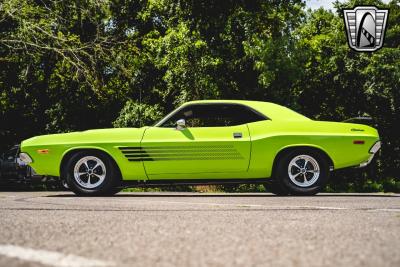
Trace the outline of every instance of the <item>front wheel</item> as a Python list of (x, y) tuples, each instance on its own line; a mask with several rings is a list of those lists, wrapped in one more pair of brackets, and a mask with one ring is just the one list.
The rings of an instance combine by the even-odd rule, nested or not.
[(66, 181), (69, 188), (78, 195), (87, 196), (111, 195), (116, 193), (116, 187), (120, 178), (118, 170), (113, 161), (108, 156), (103, 153), (95, 151), (82, 151), (74, 154), (68, 161), (66, 165)]
[(317, 151), (302, 149), (298, 149), (289, 152), (284, 155), (277, 164), (277, 168), (275, 180), (281, 187), (286, 189), (291, 195), (312, 195), (316, 194), (322, 190), (326, 184), (329, 178), (329, 165), (324, 155)]
[(61, 188), (65, 190), (69, 190), (69, 187), (65, 179), (61, 179), (60, 184)]

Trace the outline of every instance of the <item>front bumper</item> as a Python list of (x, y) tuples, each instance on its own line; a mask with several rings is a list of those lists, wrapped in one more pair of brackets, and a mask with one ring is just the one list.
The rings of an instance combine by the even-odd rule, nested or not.
[(370, 164), (374, 157), (376, 153), (380, 150), (381, 146), (381, 141), (378, 141), (370, 148), (369, 153), (371, 154), (367, 161), (361, 163), (358, 167), (358, 168), (362, 168), (368, 166), (366, 165)]

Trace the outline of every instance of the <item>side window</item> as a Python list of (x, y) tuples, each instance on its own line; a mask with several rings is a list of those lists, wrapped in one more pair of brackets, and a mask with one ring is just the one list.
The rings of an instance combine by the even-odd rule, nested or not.
[(236, 104), (194, 104), (186, 107), (180, 110), (164, 123), (161, 127), (175, 127), (176, 120), (185, 119), (187, 127), (210, 127), (233, 126), (267, 119), (266, 117), (245, 106)]

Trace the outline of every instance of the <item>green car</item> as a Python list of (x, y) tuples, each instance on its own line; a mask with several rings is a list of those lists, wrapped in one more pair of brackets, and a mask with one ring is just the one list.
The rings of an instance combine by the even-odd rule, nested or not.
[(70, 189), (79, 195), (107, 195), (114, 194), (125, 187), (177, 185), (252, 183), (266, 183), (272, 192), (282, 195), (313, 195), (322, 190), (328, 179), (331, 171), (352, 166), (366, 166), (381, 147), (377, 130), (366, 125), (312, 120), (285, 107), (266, 102), (230, 100), (190, 101), (179, 107), (153, 126), (138, 128), (125, 128), (103, 129), (33, 137), (22, 142), (20, 158), (31, 166), (39, 175), (60, 176), (65, 179)]

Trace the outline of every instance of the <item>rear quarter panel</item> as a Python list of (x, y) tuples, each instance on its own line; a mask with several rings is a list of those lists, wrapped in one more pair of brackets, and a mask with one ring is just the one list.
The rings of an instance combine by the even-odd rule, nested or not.
[[(248, 171), (258, 177), (270, 177), (272, 173), (272, 169), (275, 158), (279, 152), (286, 148), (291, 147), (306, 146), (318, 148), (326, 153), (331, 159), (335, 169), (343, 168), (357, 165), (369, 158), (369, 150), (379, 138), (376, 129), (364, 125), (344, 123), (313, 121), (263, 121), (248, 124), (251, 136), (252, 144), (252, 153)], [(365, 144), (359, 145), (353, 144), (353, 140), (364, 140)], [(352, 131), (352, 129), (357, 129), (363, 131)]]

